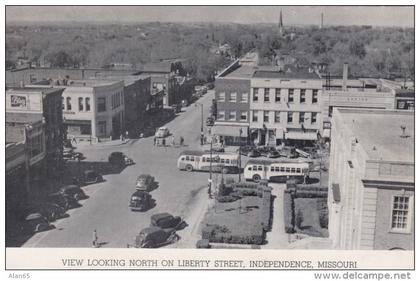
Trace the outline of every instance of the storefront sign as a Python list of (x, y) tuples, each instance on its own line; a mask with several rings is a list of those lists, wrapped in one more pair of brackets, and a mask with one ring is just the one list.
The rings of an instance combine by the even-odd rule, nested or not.
[(42, 110), (42, 98), (41, 94), (27, 94), (21, 93), (23, 94), (15, 93), (11, 93), (6, 95), (6, 109), (8, 112), (19, 111), (24, 111), (41, 112)]

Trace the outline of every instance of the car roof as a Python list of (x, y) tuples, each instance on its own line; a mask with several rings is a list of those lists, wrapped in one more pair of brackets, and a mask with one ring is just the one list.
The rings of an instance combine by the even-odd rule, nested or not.
[(147, 177), (151, 177), (151, 175), (149, 174), (141, 174), (137, 177), (139, 178), (137, 179), (145, 177), (146, 178)]
[(141, 230), (140, 233), (149, 234), (154, 233), (159, 231), (163, 231), (161, 230), (163, 229), (157, 226), (150, 226), (152, 227), (147, 227)]
[(112, 152), (111, 155), (122, 154), (124, 153), (121, 152)]
[(172, 216), (172, 215), (168, 213), (164, 212), (166, 213), (160, 213), (152, 215), (151, 218), (153, 220), (159, 220), (170, 216), (171, 218)]
[(29, 214), (26, 218), (25, 220), (30, 220), (34, 219), (43, 218), (43, 216), (39, 213), (31, 213), (33, 214)]

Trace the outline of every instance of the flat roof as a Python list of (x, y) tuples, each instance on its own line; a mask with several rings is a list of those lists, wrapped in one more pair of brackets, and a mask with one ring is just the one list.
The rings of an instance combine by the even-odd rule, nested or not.
[(258, 70), (254, 72), (253, 78), (276, 78), (283, 79), (281, 78), (290, 79), (322, 79), (314, 72), (310, 73), (305, 71), (292, 72), (272, 71), (268, 71), (264, 70), (262, 71)]
[(239, 67), (235, 69), (223, 76), (223, 77), (228, 78), (251, 78), (253, 74), (255, 71), (255, 66), (241, 65)]
[[(348, 128), (350, 129), (360, 145), (364, 148), (371, 160), (397, 161), (414, 163), (414, 148), (415, 142), (414, 125), (415, 120), (413, 111), (396, 110), (350, 109), (339, 108), (337, 109)], [(405, 136), (402, 138), (402, 126), (405, 126)]]
[(26, 94), (40, 94), (38, 93), (46, 94), (50, 94), (55, 93), (59, 91), (62, 91), (62, 89), (49, 87), (33, 87), (27, 86), (29, 87), (11, 87), (7, 89), (6, 93), (10, 93), (17, 92), (15, 93), (23, 92)]
[(68, 85), (64, 87), (90, 87), (105, 86), (110, 85), (123, 81), (123, 79), (113, 80), (109, 80), (93, 79), (90, 79), (86, 80), (70, 80)]

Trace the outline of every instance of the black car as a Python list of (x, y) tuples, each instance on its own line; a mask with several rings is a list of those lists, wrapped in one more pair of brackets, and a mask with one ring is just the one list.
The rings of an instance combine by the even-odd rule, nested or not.
[(164, 229), (169, 228), (173, 228), (177, 230), (184, 228), (187, 224), (186, 223), (182, 218), (178, 216), (174, 216), (168, 213), (157, 213), (159, 214), (152, 215), (151, 218), (151, 226), (157, 226)]
[(208, 117), (206, 120), (206, 125), (209, 126), (213, 126), (214, 125), (214, 121), (213, 117)]
[(80, 206), (79, 205), (77, 201), (74, 197), (63, 194), (60, 192), (54, 192), (56, 193), (49, 194), (47, 197), (47, 202), (50, 203), (55, 204), (64, 209), (65, 210), (67, 210), (73, 208)]
[(50, 225), (48, 221), (42, 214), (38, 213), (33, 213), (31, 214), (30, 214), (24, 219), (24, 223), (22, 227), (22, 231), (25, 233), (30, 233), (30, 234), (44, 231), (48, 230), (53, 227)]
[(62, 207), (57, 204), (48, 202), (41, 204), (33, 206), (32, 206), (28, 209), (27, 214), (35, 213), (39, 213), (40, 214), (44, 217), (50, 222), (52, 222), (58, 219), (62, 218), (66, 216), (66, 210)]
[(87, 170), (85, 171), (84, 171), (81, 179), (81, 183), (85, 185), (97, 183), (103, 181), (103, 176), (93, 170)]
[(139, 191), (137, 190), (131, 195), (129, 206), (132, 211), (144, 211), (149, 209), (153, 207), (154, 203), (154, 202), (151, 195), (147, 192), (143, 191)]
[(76, 200), (78, 201), (80, 200), (87, 199), (88, 197), (81, 188), (77, 185), (68, 185), (60, 188), (59, 192), (64, 195), (67, 196), (72, 197)]
[(113, 152), (109, 155), (108, 160), (111, 165), (120, 166), (125, 166), (125, 155), (121, 152)]
[(262, 147), (264, 148), (259, 148), (258, 150), (262, 156), (264, 156), (270, 158), (276, 158), (280, 157), (280, 153), (273, 147)]
[(256, 157), (260, 156), (260, 154), (258, 150), (255, 146), (245, 145), (247, 146), (241, 146), (240, 149), (236, 150), (242, 155), (250, 157)]
[(176, 234), (176, 230), (172, 228), (163, 229), (159, 227), (155, 226), (151, 226), (143, 229), (140, 232), (136, 237), (134, 247), (139, 248), (155, 248), (169, 244), (173, 243), (179, 240), (179, 236)]

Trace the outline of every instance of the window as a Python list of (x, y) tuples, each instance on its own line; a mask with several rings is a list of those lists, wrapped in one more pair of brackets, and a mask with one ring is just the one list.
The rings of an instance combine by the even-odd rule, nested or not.
[(275, 167), (275, 171), (278, 172), (280, 171), (279, 167)]
[(105, 136), (106, 134), (106, 121), (98, 121), (98, 126), (99, 136)]
[(229, 159), (224, 160), (226, 161), (226, 164), (229, 164), (230, 163)]
[(62, 97), (62, 110), (65, 110), (65, 104), (64, 97)]
[(258, 102), (258, 88), (253, 88), (253, 102)]
[(264, 91), (264, 102), (268, 102), (270, 101), (269, 94), (269, 88), (265, 88)]
[(230, 111), (229, 114), (229, 120), (231, 121), (235, 121), (236, 119), (236, 111)]
[(103, 98), (99, 98), (97, 99), (98, 107), (97, 105), (98, 109), (98, 112), (101, 112), (106, 111), (106, 98), (102, 97)]
[(225, 164), (223, 163), (225, 163), (225, 159), (221, 158), (221, 163)]
[(291, 173), (295, 173), (296, 171), (296, 169), (295, 168), (291, 168)]
[(262, 169), (263, 171), (262, 166), (258, 166), (258, 171), (262, 171)]
[(288, 167), (286, 167), (286, 173), (290, 173), (290, 168)]
[(276, 88), (275, 91), (275, 102), (280, 103), (281, 101), (281, 93), (280, 88)]
[(280, 172), (285, 172), (285, 168), (284, 167), (280, 167)]
[(185, 158), (187, 162), (188, 161), (190, 160), (190, 156), (186, 156)]
[(394, 196), (393, 198), (392, 217), (391, 228), (392, 230), (403, 231), (410, 231), (411, 220), (410, 215), (411, 215), (410, 210), (410, 197), (408, 196)]
[(294, 102), (294, 89), (289, 89), (288, 92), (288, 102), (290, 103)]
[(296, 173), (301, 173), (301, 169), (300, 168), (296, 168)]
[(275, 111), (275, 118), (274, 122), (276, 123), (280, 123), (280, 111)]
[(269, 122), (269, 111), (264, 111), (264, 117), (263, 115), (264, 119), (263, 117), (264, 122)]
[(305, 113), (303, 112), (299, 112), (299, 123), (304, 123), (305, 115)]
[(225, 102), (225, 93), (224, 92), (220, 92), (218, 96), (219, 97), (218, 101), (221, 102)]
[(305, 91), (306, 91), (305, 89), (301, 89), (300, 92), (300, 103), (305, 103), (306, 101), (306, 95)]
[(243, 121), (247, 121), (247, 111), (241, 111), (241, 113), (240, 120)]
[(71, 97), (67, 97), (66, 100), (67, 109), (68, 111), (72, 110), (71, 101)]
[(257, 171), (257, 166), (254, 165), (252, 168), (252, 170)]
[(334, 107), (333, 106), (329, 106), (328, 111), (328, 116), (331, 117), (332, 117), (333, 109)]
[(270, 168), (271, 173), (272, 171), (273, 173), (275, 169), (272, 165)]
[(83, 111), (84, 106), (83, 105), (83, 98), (81, 97), (79, 98), (78, 99), (78, 103), (79, 111)]
[(312, 112), (311, 115), (311, 124), (315, 124), (317, 121), (317, 113), (316, 112)]
[(237, 93), (230, 93), (229, 100), (229, 102), (236, 102), (237, 98)]
[(293, 112), (288, 112), (287, 115), (287, 121), (288, 123), (292, 123), (293, 121)]
[(253, 111), (252, 116), (252, 122), (258, 122), (258, 111)]
[(85, 98), (85, 109), (86, 111), (90, 111), (90, 98)]
[(313, 89), (312, 94), (312, 103), (318, 103), (318, 91), (317, 89)]
[(247, 103), (248, 101), (248, 93), (242, 93), (241, 96), (241, 102), (243, 103)]
[(216, 119), (221, 120), (225, 120), (225, 111), (219, 110), (218, 113), (218, 118)]

